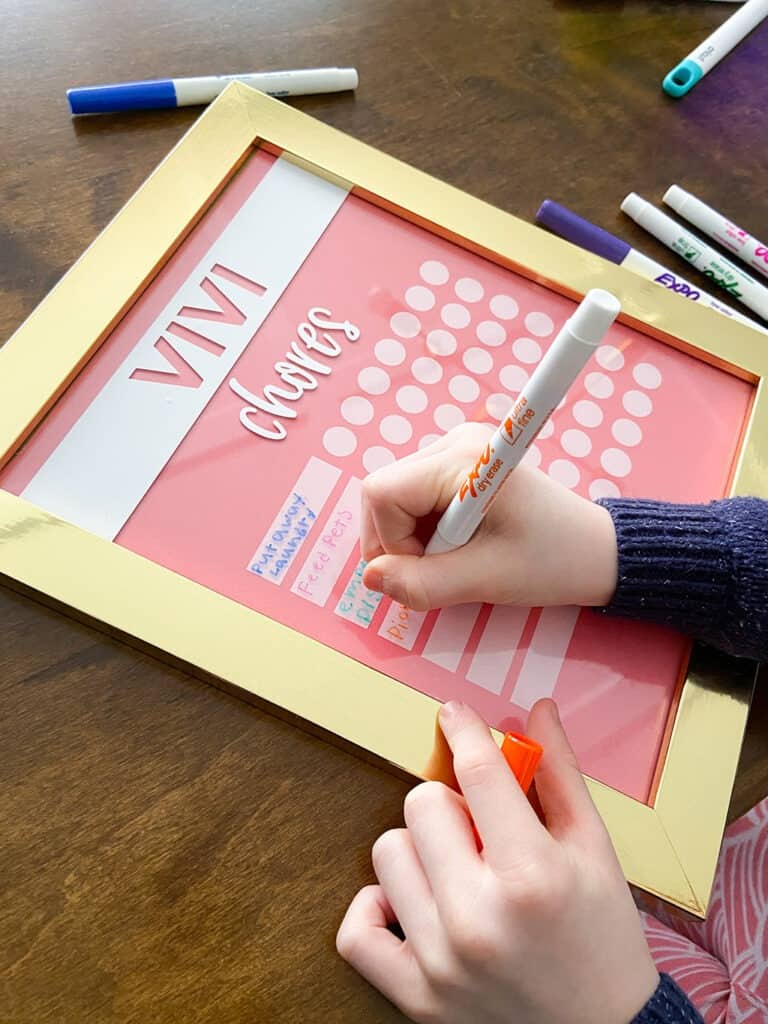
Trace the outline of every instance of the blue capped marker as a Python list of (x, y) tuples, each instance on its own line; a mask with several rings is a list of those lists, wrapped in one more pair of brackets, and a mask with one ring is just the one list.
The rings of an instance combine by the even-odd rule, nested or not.
[(209, 104), (231, 81), (238, 81), (274, 97), (284, 97), (351, 90), (358, 86), (358, 74), (355, 68), (320, 68), (270, 72), (141, 81), (102, 85), (66, 90), (72, 115), (104, 113), (132, 110), (171, 108), (180, 106)]

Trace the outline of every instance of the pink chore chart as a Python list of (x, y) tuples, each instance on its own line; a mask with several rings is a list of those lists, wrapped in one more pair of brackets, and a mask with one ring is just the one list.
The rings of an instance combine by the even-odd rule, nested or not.
[[(501, 730), (524, 727), (526, 711), (539, 696), (554, 696), (585, 773), (646, 802), (688, 651), (686, 642), (669, 630), (603, 618), (589, 610), (463, 606), (421, 615), (364, 588), (359, 548), (361, 482), (367, 473), (415, 450), (465, 420), (500, 421), (575, 303), (332, 185), (285, 159), (256, 151), (0, 477), (0, 486), (101, 537), (105, 537), (440, 700), (464, 698)], [(696, 502), (723, 495), (753, 390), (748, 384), (620, 324), (616, 325), (525, 458), (584, 496), (641, 496)]]

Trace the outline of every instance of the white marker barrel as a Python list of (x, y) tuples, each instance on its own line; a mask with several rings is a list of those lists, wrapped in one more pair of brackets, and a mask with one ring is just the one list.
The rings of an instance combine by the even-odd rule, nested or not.
[(600, 343), (620, 312), (620, 304), (612, 294), (600, 289), (592, 289), (565, 324), (491, 440), (441, 518), (425, 552), (429, 554), (445, 552), (462, 546), (470, 540), (508, 476), (520, 462), (533, 441)]

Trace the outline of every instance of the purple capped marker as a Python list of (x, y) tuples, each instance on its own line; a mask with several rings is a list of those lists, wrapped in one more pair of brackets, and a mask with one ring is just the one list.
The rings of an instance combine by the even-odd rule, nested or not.
[(591, 223), (570, 210), (551, 200), (544, 200), (536, 216), (536, 222), (571, 242), (620, 266), (632, 250), (630, 245), (607, 231)]
[(749, 318), (734, 310), (657, 262), (634, 249), (626, 242), (583, 218), (572, 211), (552, 200), (544, 200), (536, 215), (536, 223), (548, 229), (566, 240), (615, 264), (620, 265), (633, 272), (693, 301), (709, 307), (762, 333), (768, 334), (768, 330)]

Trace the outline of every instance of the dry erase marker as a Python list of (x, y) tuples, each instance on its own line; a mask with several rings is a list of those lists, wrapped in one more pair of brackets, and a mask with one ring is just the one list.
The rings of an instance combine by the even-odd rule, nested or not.
[(541, 759), (543, 752), (542, 746), (530, 738), (518, 733), (508, 732), (504, 737), (501, 746), (502, 754), (524, 793), (528, 793), (533, 780), (536, 769)]
[[(507, 764), (525, 793), (529, 790), (537, 767), (543, 753), (543, 748), (535, 741), (519, 733), (508, 732), (504, 735), (501, 745), (501, 751)], [(425, 778), (441, 781), (458, 792), (460, 788), (453, 767), (453, 755), (440, 726), (439, 711), (435, 721), (435, 730), (434, 743), (424, 774)]]
[(209, 104), (231, 81), (238, 81), (274, 97), (282, 98), (294, 96), (352, 90), (358, 86), (358, 74), (355, 68), (321, 68), (309, 69), (130, 82), (69, 89), (67, 95), (72, 115)]
[(515, 403), (479, 457), (474, 467), (444, 512), (424, 554), (437, 554), (461, 547), (470, 540), (507, 478), (520, 462), (536, 436), (604, 337), (620, 311), (620, 304), (612, 294), (598, 288), (589, 291), (563, 327), (518, 397)]
[(621, 209), (650, 233), (689, 262), (733, 297), (739, 300), (757, 313), (764, 319), (768, 319), (768, 289), (691, 232), (635, 193), (630, 193), (621, 204)]
[(682, 61), (665, 76), (662, 85), (665, 92), (676, 99), (684, 95), (764, 19), (768, 16), (768, 0), (747, 0), (740, 9), (733, 14)]
[(742, 261), (762, 275), (768, 278), (768, 244), (761, 242), (690, 193), (673, 184), (663, 196), (663, 201), (692, 224), (702, 230), (707, 235), (731, 251)]
[(689, 300), (712, 309), (758, 331), (768, 334), (768, 329), (738, 312), (656, 261), (629, 246), (626, 242), (583, 218), (552, 200), (545, 200), (536, 215), (536, 222), (576, 245), (613, 262), (684, 297)]

